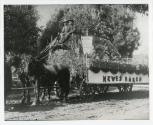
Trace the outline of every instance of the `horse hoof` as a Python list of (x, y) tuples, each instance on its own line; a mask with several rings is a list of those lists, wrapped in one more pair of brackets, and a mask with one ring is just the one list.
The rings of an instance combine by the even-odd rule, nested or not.
[(26, 99), (24, 97), (21, 101), (21, 104), (25, 104)]
[(36, 106), (36, 102), (34, 102), (30, 105), (32, 106)]
[(50, 101), (51, 99), (50, 98), (46, 98), (46, 101)]
[(30, 103), (31, 103), (29, 98), (27, 101), (28, 106)]
[(42, 100), (44, 99), (40, 98), (40, 102), (44, 101)]
[(34, 101), (31, 105), (31, 106), (35, 106), (39, 104), (39, 101)]
[(66, 103), (66, 99), (62, 99), (61, 101), (62, 103)]

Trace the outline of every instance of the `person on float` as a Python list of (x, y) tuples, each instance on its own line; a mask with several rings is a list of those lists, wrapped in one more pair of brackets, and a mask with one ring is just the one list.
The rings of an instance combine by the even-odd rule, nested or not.
[[(73, 33), (75, 31), (74, 25), (73, 24), (74, 24), (74, 21), (72, 19), (66, 20), (66, 22), (64, 22), (64, 26), (62, 30), (60, 37), (61, 36), (61, 38), (59, 42), (62, 44), (64, 44), (70, 37)], [(66, 23), (66, 24), (65, 24)]]
[(57, 41), (57, 45), (56, 42), (53, 48), (53, 51), (55, 51), (55, 50), (60, 48), (61, 50), (61, 48), (64, 49), (70, 49), (66, 44), (65, 42), (69, 40), (70, 36), (72, 35), (75, 30), (74, 26), (73, 25), (74, 21), (70, 19), (68, 20), (64, 19), (63, 24), (64, 25), (59, 36), (58, 40)]

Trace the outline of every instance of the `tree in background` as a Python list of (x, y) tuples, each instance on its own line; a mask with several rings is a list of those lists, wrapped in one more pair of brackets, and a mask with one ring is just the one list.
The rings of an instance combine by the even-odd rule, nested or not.
[(124, 6), (135, 12), (138, 12), (139, 13), (148, 15), (148, 4), (125, 4)]
[(79, 34), (83, 36), (86, 31), (87, 28), (88, 30), (88, 34), (94, 36), (95, 38), (94, 42), (93, 44), (95, 48), (100, 45), (103, 45), (104, 48), (109, 49), (105, 51), (108, 53), (108, 54), (111, 59), (113, 57), (112, 52), (112, 47), (106, 47), (105, 43), (110, 43), (118, 50), (122, 57), (132, 57), (133, 51), (138, 48), (139, 44), (140, 34), (137, 28), (134, 29), (133, 24), (133, 22), (135, 18), (135, 13), (137, 12), (145, 14), (147, 14), (148, 9), (148, 5), (145, 4), (141, 5), (132, 5), (128, 4), (126, 5), (71, 5), (67, 6), (61, 10), (47, 23), (47, 27), (45, 29), (41, 38), (41, 42), (45, 47), (47, 40), (49, 43), (51, 35), (54, 38), (58, 33), (60, 31), (61, 27), (59, 22), (63, 17), (69, 19), (73, 19), (75, 22), (76, 27)]
[[(88, 29), (88, 34), (94, 36), (94, 40), (93, 43), (94, 47), (97, 52), (100, 50), (100, 57), (103, 58), (105, 54), (106, 51), (110, 59), (114, 57), (112, 50), (114, 46), (116, 46), (115, 47), (123, 57), (132, 57), (132, 54), (135, 49), (139, 46), (139, 39), (140, 35), (138, 31), (138, 29), (133, 29), (133, 23), (135, 16), (135, 11), (128, 6), (120, 5), (69, 5), (57, 12), (48, 22), (46, 27), (43, 32), (40, 41), (43, 49), (48, 43), (47, 44), (47, 40), (49, 43), (52, 35), (53, 40), (57, 35), (59, 31), (60, 33), (61, 28), (60, 21), (63, 18), (69, 19), (73, 19), (76, 27), (77, 31), (76, 33), (80, 35), (85, 35), (87, 30), (85, 29)], [(70, 51), (63, 50), (59, 50), (49, 56), (48, 61), (50, 63), (59, 63), (66, 64), (70, 67), (72, 75), (76, 74), (83, 75), (85, 70), (84, 65), (83, 58), (80, 58), (77, 53), (74, 53)], [(110, 46), (106, 44), (110, 42), (112, 46)], [(104, 50), (107, 49), (107, 51)]]
[[(133, 23), (135, 16), (134, 12), (132, 11), (128, 8), (122, 5), (80, 5), (74, 6), (72, 5), (68, 10), (65, 15), (66, 16), (74, 19), (78, 28), (83, 29), (88, 29), (89, 35), (95, 36), (96, 37), (93, 44), (96, 49), (96, 46), (103, 45), (105, 49), (106, 47), (105, 43), (111, 43), (118, 50), (122, 57), (132, 57), (133, 50), (134, 51), (139, 45), (138, 40), (139, 42), (139, 33), (137, 29), (133, 29)], [(107, 45), (108, 50), (106, 50), (109, 54), (110, 59), (113, 55), (111, 57), (111, 53), (109, 53), (113, 48), (108, 45)]]
[(63, 10), (59, 10), (58, 12), (57, 10), (57, 13), (53, 15), (49, 21), (47, 22), (46, 27), (44, 30), (40, 39), (40, 49), (41, 51), (44, 47), (45, 49), (45, 46), (51, 42), (51, 38), (53, 40), (56, 36), (57, 38), (57, 36), (60, 31), (62, 27), (61, 23), (60, 23), (62, 19), (64, 16), (64, 12)]
[(35, 10), (33, 6), (29, 5), (5, 5), (4, 8), (4, 44), (5, 52), (12, 52), (17, 54), (21, 54), (25, 53), (28, 54), (36, 54), (37, 48), (37, 41), (39, 34), (40, 29), (38, 28), (36, 23), (38, 19), (38, 15), (36, 10)]

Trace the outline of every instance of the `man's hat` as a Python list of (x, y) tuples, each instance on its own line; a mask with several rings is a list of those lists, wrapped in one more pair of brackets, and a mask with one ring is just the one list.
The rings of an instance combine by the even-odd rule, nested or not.
[(74, 20), (72, 19), (68, 19), (67, 22), (72, 21), (70, 22), (74, 22)]
[(68, 20), (67, 19), (63, 19), (62, 22), (63, 23), (67, 22)]
[(71, 19), (67, 19), (65, 18), (60, 21), (63, 23), (69, 22), (69, 21), (73, 22), (75, 21)]

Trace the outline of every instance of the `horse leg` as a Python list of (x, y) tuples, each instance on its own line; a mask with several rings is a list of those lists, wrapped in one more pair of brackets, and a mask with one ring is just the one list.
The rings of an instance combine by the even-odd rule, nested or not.
[[(28, 104), (30, 104), (30, 92), (29, 91), (31, 90), (27, 89), (25, 90), (24, 91), (25, 95), (24, 93), (25, 101), (25, 103)], [(28, 87), (26, 83), (25, 87)]]
[(46, 93), (46, 88), (44, 88), (40, 98), (40, 101), (43, 101), (45, 97)]
[[(68, 95), (70, 90), (70, 84), (68, 79), (67, 81), (64, 82), (66, 83), (62, 83), (66, 86), (62, 89), (64, 89), (63, 96), (64, 94), (63, 99), (65, 103), (68, 99)], [(67, 83), (68, 83), (68, 84), (67, 85)]]
[(45, 87), (42, 92), (40, 97), (40, 101), (43, 101), (45, 94)]
[[(26, 102), (26, 90), (24, 88), (23, 93), (21, 100), (21, 104), (25, 104)], [(25, 82), (22, 82), (22, 86), (25, 88), (26, 87)]]
[(66, 94), (64, 90), (63, 95), (63, 100), (61, 101), (66, 102)]
[(65, 94), (63, 86), (61, 89), (60, 98), (62, 101), (65, 101), (64, 96), (65, 98)]
[[(63, 102), (66, 102), (66, 99), (68, 95), (69, 91), (66, 90), (69, 88), (64, 88), (67, 86), (61, 86), (60, 84), (61, 91), (59, 97)], [(62, 84), (64, 84), (63, 82)]]
[(68, 100), (69, 88), (65, 88), (67, 89), (64, 89), (63, 94), (63, 101), (66, 102)]
[(70, 88), (69, 90), (68, 88), (65, 92), (65, 100), (68, 100), (68, 96)]
[(44, 99), (46, 95), (46, 88), (43, 89), (42, 99)]
[(26, 93), (24, 89), (23, 91), (23, 95), (21, 99), (21, 104), (25, 104), (26, 97)]
[(34, 84), (34, 100), (32, 104), (32, 106), (35, 106), (36, 104), (36, 86)]
[(38, 86), (39, 88), (38, 84), (38, 80), (36, 80), (34, 86), (34, 92), (35, 98), (32, 104), (32, 106), (36, 106), (34, 105), (38, 104), (39, 100), (39, 90)]
[[(31, 97), (30, 96), (30, 90), (28, 88), (26, 91), (27, 96), (26, 94), (27, 102), (27, 104), (30, 104)], [(26, 76), (26, 87), (30, 87), (30, 82), (28, 76)]]
[(36, 100), (35, 102), (36, 98), (36, 89), (34, 84), (34, 100), (32, 104), (32, 106), (36, 105)]
[(57, 81), (56, 81), (53, 87), (54, 93), (56, 96), (57, 94)]
[(38, 83), (37, 85), (37, 103), (41, 102), (40, 101), (39, 96), (40, 98), (40, 87)]
[(31, 97), (30, 96), (30, 90), (27, 90), (27, 104), (30, 104)]
[(51, 89), (49, 85), (48, 90), (48, 99), (50, 102), (50, 97)]

